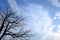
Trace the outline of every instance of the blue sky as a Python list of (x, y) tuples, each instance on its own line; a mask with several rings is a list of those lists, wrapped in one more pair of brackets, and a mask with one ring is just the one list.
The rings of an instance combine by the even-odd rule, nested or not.
[(10, 7), (13, 9), (14, 9), (18, 12), (15, 14), (20, 15), (20, 14), (22, 10), (23, 15), (27, 16), (28, 18), (27, 19), (28, 25), (32, 30), (33, 32), (37, 33), (37, 36), (32, 39), (37, 40), (60, 40), (60, 1), (58, 0), (0, 0), (0, 4), (3, 4), (3, 7), (9, 6)]

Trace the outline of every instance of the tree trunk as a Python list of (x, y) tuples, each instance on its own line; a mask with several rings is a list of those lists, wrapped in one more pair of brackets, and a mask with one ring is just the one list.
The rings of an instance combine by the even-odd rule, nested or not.
[(3, 33), (2, 32), (2, 37), (1, 35), (0, 40), (2, 40), (2, 39), (4, 36), (6, 32), (9, 25), (9, 23), (8, 23)]
[(5, 19), (4, 19), (1, 26), (0, 30), (0, 34), (2, 30), (3, 30), (4, 26)]

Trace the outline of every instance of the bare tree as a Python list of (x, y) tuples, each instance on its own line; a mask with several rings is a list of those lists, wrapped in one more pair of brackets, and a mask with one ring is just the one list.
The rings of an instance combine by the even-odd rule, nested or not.
[[(19, 38), (20, 40), (28, 40), (31, 37), (31, 31), (26, 29), (26, 22), (25, 22), (25, 17), (23, 15), (18, 16), (16, 15), (16, 12), (10, 9), (6, 8), (6, 10), (5, 9), (3, 10), (2, 9), (0, 10), (0, 40), (2, 40), (4, 38), (4, 36), (9, 35), (8, 37), (11, 36), (14, 39), (14, 38)], [(13, 30), (16, 30), (16, 31)], [(17, 32), (16, 31), (17, 31)]]

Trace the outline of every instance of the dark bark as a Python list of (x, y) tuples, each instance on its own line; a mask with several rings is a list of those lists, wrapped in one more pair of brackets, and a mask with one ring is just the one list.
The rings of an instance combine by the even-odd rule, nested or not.
[(4, 31), (1, 37), (0, 36), (0, 40), (2, 40), (2, 39), (4, 36), (6, 32), (9, 25), (9, 23), (8, 23), (5, 30)]
[(4, 25), (5, 19), (4, 19), (1, 26), (0, 30), (0, 34), (1, 32), (4, 27)]

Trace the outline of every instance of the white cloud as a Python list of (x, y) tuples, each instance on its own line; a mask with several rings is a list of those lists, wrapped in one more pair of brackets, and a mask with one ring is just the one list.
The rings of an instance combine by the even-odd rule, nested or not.
[(47, 0), (49, 1), (54, 5), (57, 7), (60, 7), (60, 3), (59, 0)]
[[(53, 29), (56, 25), (52, 25), (52, 20), (49, 16), (48, 14), (48, 10), (46, 10), (42, 5), (32, 4), (28, 4), (30, 5), (26, 6), (25, 11), (26, 9), (25, 13), (28, 17), (29, 15), (29, 25), (31, 26), (32, 30), (33, 30), (39, 34), (40, 36), (39, 35), (37, 39), (33, 39), (36, 40), (38, 39), (41, 40), (47, 40), (45, 39), (50, 40), (50, 39), (55, 40), (60, 40), (60, 37), (59, 32), (55, 33), (52, 31)], [(49, 31), (47, 28), (50, 26)], [(39, 39), (39, 37), (43, 37), (41, 38)], [(59, 12), (58, 15), (59, 17)], [(56, 15), (57, 17), (57, 14)], [(53, 38), (52, 39), (52, 37), (53, 37)]]
[[(34, 4), (28, 4), (30, 5), (25, 8), (27, 13), (27, 15), (29, 15), (31, 19), (28, 21), (32, 21), (33, 24), (32, 24), (36, 32), (38, 31), (39, 34), (40, 31), (42, 27), (44, 31), (45, 29), (46, 31), (46, 27), (48, 27), (51, 23), (51, 19), (48, 14), (48, 11), (44, 9), (44, 7), (40, 5)], [(26, 13), (25, 12), (25, 14), (26, 14)]]
[[(25, 11), (26, 9), (25, 13), (28, 17), (29, 15), (29, 22), (28, 20), (30, 27), (31, 25), (32, 30), (33, 30), (42, 36), (43, 36), (42, 39), (39, 39), (40, 40), (44, 40), (45, 37), (46, 39), (47, 34), (50, 35), (48, 32), (47, 26), (48, 28), (50, 24), (51, 25), (52, 24), (52, 20), (49, 16), (48, 14), (48, 10), (46, 10), (42, 5), (32, 4), (28, 4), (30, 5), (26, 6)], [(39, 35), (38, 39), (39, 38), (40, 37)], [(53, 27), (51, 27), (52, 28), (53, 30)], [(50, 30), (52, 29), (49, 30), (51, 32)], [(35, 40), (36, 40), (36, 39), (35, 38)]]

